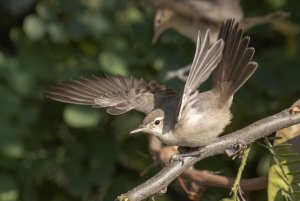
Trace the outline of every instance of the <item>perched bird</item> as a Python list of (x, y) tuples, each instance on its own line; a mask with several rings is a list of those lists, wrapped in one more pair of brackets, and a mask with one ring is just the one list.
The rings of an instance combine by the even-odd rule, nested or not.
[[(225, 0), (217, 1), (217, 3), (212, 3), (216, 1), (212, 1), (208, 2), (203, 0), (197, 1), (193, 0), (194, 6), (198, 7), (198, 10), (207, 10), (212, 11), (210, 15), (204, 15), (203, 12), (197, 12), (201, 16), (197, 18), (192, 18), (192, 17), (183, 15), (172, 10), (168, 8), (159, 8), (156, 12), (154, 22), (154, 35), (152, 39), (152, 43), (156, 43), (160, 35), (165, 31), (172, 28), (184, 36), (195, 42), (196, 42), (199, 29), (202, 32), (208, 29), (212, 30), (211, 31), (211, 42), (215, 42), (218, 36), (218, 32), (222, 22), (229, 18), (234, 18), (239, 21), (240, 27), (246, 31), (247, 30), (257, 25), (276, 22), (276, 21), (284, 19), (290, 15), (286, 12), (280, 11), (276, 11), (262, 16), (243, 18), (243, 11), (238, 0)], [(204, 3), (210, 6), (203, 6)], [(214, 18), (219, 18), (218, 20)]]
[[(210, 46), (210, 34), (208, 30), (204, 35), (199, 33), (197, 43), (196, 51), (190, 72), (184, 87), (183, 91), (179, 92), (174, 91), (154, 82), (147, 82), (141, 79), (136, 79), (132, 77), (113, 76), (99, 77), (94, 77), (87, 79), (82, 79), (54, 85), (47, 92), (47, 97), (51, 99), (63, 102), (77, 104), (90, 105), (96, 107), (105, 107), (107, 112), (113, 115), (118, 115), (131, 110), (135, 110), (143, 112), (146, 116), (141, 124), (134, 130), (131, 133), (143, 132), (154, 135), (165, 144), (189, 147), (205, 146), (223, 132), (225, 126), (229, 124), (232, 117), (230, 109), (235, 92), (247, 81), (257, 68), (257, 63), (252, 60), (254, 52), (254, 48), (248, 47), (250, 38), (243, 36), (243, 32), (233, 20), (227, 20), (221, 27), (219, 35), (219, 39)], [(213, 82), (211, 90), (200, 93), (197, 89), (213, 73)]]

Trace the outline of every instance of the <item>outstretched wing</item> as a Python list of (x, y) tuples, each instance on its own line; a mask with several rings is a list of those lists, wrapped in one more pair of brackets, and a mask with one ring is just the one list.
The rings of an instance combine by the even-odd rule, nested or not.
[(209, 76), (212, 72), (218, 65), (221, 60), (224, 43), (222, 39), (220, 39), (214, 43), (210, 48), (209, 46), (210, 42), (209, 29), (203, 39), (199, 31), (198, 37), (196, 51), (192, 65), (185, 86), (182, 97), (180, 102), (180, 106), (178, 112), (177, 121), (179, 121), (182, 115), (182, 113), (186, 105), (189, 101), (190, 95), (194, 93), (201, 84), (208, 79)]
[(96, 107), (105, 107), (108, 113), (114, 115), (122, 114), (133, 109), (145, 113), (149, 113), (154, 109), (160, 107), (161, 100), (167, 96), (175, 94), (175, 92), (165, 87), (154, 82), (147, 82), (141, 79), (136, 79), (132, 77), (113, 76), (99, 77), (94, 76), (91, 78), (84, 78), (54, 85), (48, 90), (46, 96), (51, 99), (58, 101), (69, 103), (85, 105), (90, 105)]

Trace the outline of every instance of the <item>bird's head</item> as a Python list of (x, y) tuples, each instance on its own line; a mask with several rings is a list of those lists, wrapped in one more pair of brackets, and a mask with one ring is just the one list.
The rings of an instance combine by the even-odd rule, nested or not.
[(141, 132), (142, 132), (155, 135), (155, 136), (159, 136), (162, 135), (163, 131), (164, 121), (164, 111), (160, 109), (156, 109), (151, 112), (146, 116), (141, 124), (134, 130), (129, 133), (131, 134)]
[(172, 27), (174, 16), (175, 18), (175, 13), (171, 10), (167, 9), (163, 8), (165, 9), (158, 9), (156, 12), (154, 22), (154, 35), (152, 39), (152, 44), (155, 44), (161, 34), (166, 30)]

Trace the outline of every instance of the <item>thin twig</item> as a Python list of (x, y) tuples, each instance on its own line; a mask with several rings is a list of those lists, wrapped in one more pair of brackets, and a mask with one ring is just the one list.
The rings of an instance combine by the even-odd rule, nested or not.
[(164, 77), (164, 80), (167, 81), (172, 79), (177, 78), (182, 81), (186, 81), (187, 79), (187, 75), (185, 75), (189, 72), (191, 65), (191, 64), (188, 65), (181, 68), (180, 69), (167, 71)]
[(248, 147), (244, 152), (242, 158), (241, 164), (238, 170), (238, 172), (234, 183), (232, 187), (232, 191), (233, 195), (232, 196), (233, 200), (234, 200), (238, 201), (239, 199), (239, 195), (243, 196), (242, 195), (242, 193), (238, 194), (239, 191), (243, 191), (242, 190), (240, 187), (240, 182), (242, 174), (246, 165), (246, 162), (250, 151), (250, 147)]

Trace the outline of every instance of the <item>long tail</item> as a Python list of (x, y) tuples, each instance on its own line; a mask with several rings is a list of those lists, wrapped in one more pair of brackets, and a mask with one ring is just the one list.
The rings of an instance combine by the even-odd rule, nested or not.
[(231, 98), (234, 94), (251, 76), (254, 73), (258, 66), (256, 62), (252, 61), (253, 56), (255, 51), (253, 47), (248, 47), (250, 41), (250, 37), (243, 37), (243, 30), (239, 28), (239, 24), (235, 23), (233, 19), (229, 19), (224, 23), (222, 24), (221, 29), (219, 34), (219, 38), (224, 40), (225, 43), (223, 51), (223, 56), (221, 61), (218, 66), (213, 75), (213, 89), (219, 92), (223, 101), (226, 101)]

